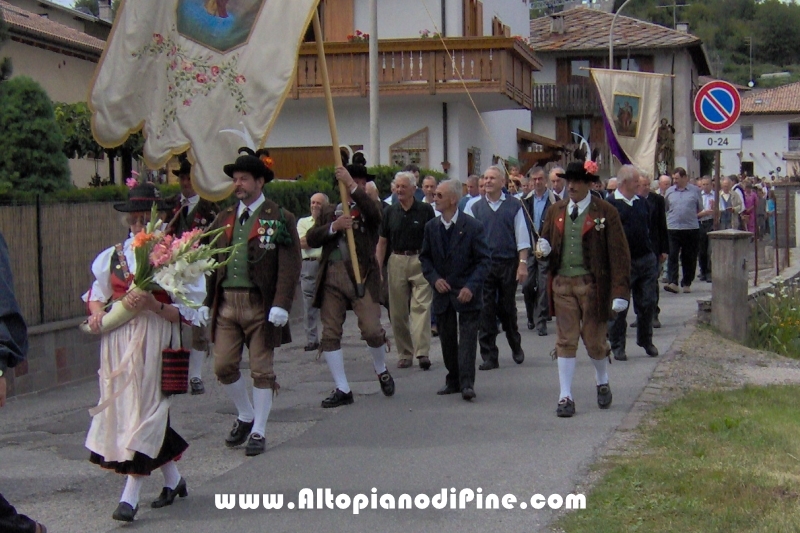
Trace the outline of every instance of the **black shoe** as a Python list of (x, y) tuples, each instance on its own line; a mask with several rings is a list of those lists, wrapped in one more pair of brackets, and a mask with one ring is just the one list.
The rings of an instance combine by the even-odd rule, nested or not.
[(476, 397), (476, 395), (474, 391), (471, 387), (465, 387), (461, 392), (463, 400), (470, 401)]
[(353, 403), (353, 396), (352, 392), (345, 393), (337, 388), (331, 394), (328, 398), (324, 399), (321, 403), (321, 408), (333, 408), (338, 407), (344, 405), (348, 405)]
[(257, 433), (252, 433), (249, 437), (246, 447), (245, 452), (245, 456), (256, 456), (264, 453), (265, 449), (265, 444), (266, 442), (264, 436)]
[(304, 347), (304, 351), (307, 352), (317, 351), (319, 348), (320, 344), (317, 342), (310, 342)]
[(706, 281), (706, 275), (704, 274), (700, 274), (697, 279), (700, 281)]
[(652, 343), (647, 346), (642, 346), (645, 350), (646, 354), (651, 357), (655, 357), (659, 355), (659, 351)]
[(199, 378), (191, 378), (190, 383), (191, 395), (197, 395), (204, 394), (205, 390), (203, 381)]
[(518, 352), (516, 352), (512, 353), (512, 358), (516, 364), (521, 364), (524, 362), (525, 356), (524, 351), (520, 348)]
[(436, 326), (432, 326), (431, 329), (431, 333), (432, 337), (439, 337), (438, 327)]
[(486, 361), (479, 365), (479, 370), (490, 370), (499, 368), (499, 363), (497, 362), (490, 361)]
[(705, 282), (710, 283), (712, 283), (712, 277), (710, 274), (706, 276), (705, 281)]
[(597, 400), (598, 406), (602, 409), (608, 409), (612, 402), (612, 395), (609, 384), (597, 385)]
[(548, 332), (546, 326), (545, 327), (538, 329), (537, 333), (539, 337), (547, 336), (548, 334)]
[(658, 317), (657, 317), (653, 319), (652, 327), (656, 329), (662, 328), (661, 323)]
[(446, 395), (458, 393), (459, 391), (456, 387), (452, 387), (449, 385), (447, 385), (441, 389), (437, 391), (437, 395)]
[(161, 494), (156, 500), (151, 503), (151, 508), (161, 508), (172, 504), (177, 496), (183, 498), (188, 496), (188, 493), (185, 481), (182, 477), (175, 488), (171, 489), (167, 487), (163, 487)]
[(393, 379), (388, 370), (378, 375), (381, 389), (384, 395), (388, 397), (393, 395), (395, 391), (395, 384)]
[(533, 322), (529, 320), (528, 322), (527, 320), (527, 328), (528, 330), (532, 330), (536, 327), (535, 326)]
[(429, 370), (431, 367), (431, 363), (429, 357), (425, 356), (422, 356), (418, 358), (418, 362), (419, 366), (422, 370)]
[(573, 400), (569, 398), (563, 398), (558, 402), (557, 411), (557, 416), (563, 418), (572, 417), (575, 413), (575, 404)]
[(244, 443), (253, 427), (253, 421), (247, 422), (242, 421), (237, 418), (228, 436), (226, 437), (225, 442), (228, 447), (233, 447), (238, 446)]
[(629, 324), (630, 328), (636, 328), (638, 325), (638, 319), (636, 319)]
[(139, 506), (137, 504), (136, 508), (132, 508), (131, 505), (126, 502), (120, 502), (118, 506), (112, 515), (112, 517), (114, 520), (126, 522), (133, 522), (135, 516), (138, 510)]
[(615, 360), (623, 361), (627, 361), (627, 356), (624, 350), (613, 350), (613, 356)]

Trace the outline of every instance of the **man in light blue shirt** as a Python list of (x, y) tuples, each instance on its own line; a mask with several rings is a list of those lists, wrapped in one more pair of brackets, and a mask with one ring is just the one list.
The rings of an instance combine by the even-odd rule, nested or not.
[[(689, 178), (684, 168), (679, 167), (673, 173), (674, 185), (667, 189), (664, 196), (666, 206), (669, 247), (668, 272), (668, 284), (664, 286), (665, 291), (675, 293), (681, 292), (690, 293), (696, 270), (699, 246), (699, 226), (698, 213), (703, 212), (703, 203), (700, 188), (689, 183)], [(679, 259), (681, 264), (683, 273), (680, 289), (678, 285), (678, 263)]]

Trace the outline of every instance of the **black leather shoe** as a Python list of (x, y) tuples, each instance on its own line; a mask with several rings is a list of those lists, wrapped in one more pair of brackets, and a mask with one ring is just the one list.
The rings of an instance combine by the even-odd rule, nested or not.
[(529, 320), (528, 322), (527, 320), (527, 329), (529, 330), (533, 330), (535, 326), (533, 322)]
[(393, 395), (395, 391), (395, 385), (394, 381), (388, 370), (378, 375), (380, 384), (381, 390), (384, 395), (388, 397)]
[(307, 352), (317, 351), (318, 350), (320, 345), (317, 341), (312, 343), (311, 342), (304, 346), (304, 351)]
[(199, 378), (191, 378), (190, 383), (191, 395), (197, 395), (204, 394), (205, 390), (203, 381)]
[(182, 477), (175, 488), (171, 489), (167, 487), (163, 487), (162, 491), (158, 498), (150, 504), (152, 508), (161, 508), (172, 504), (177, 496), (183, 498), (188, 496), (188, 493), (185, 481)]
[(126, 502), (120, 502), (118, 506), (112, 515), (112, 517), (114, 520), (126, 522), (133, 522), (135, 516), (137, 512), (139, 507), (138, 505), (134, 508)]
[(661, 324), (661, 323), (658, 317), (657, 317), (653, 319), (652, 327), (655, 329), (658, 329), (662, 327)]
[(627, 361), (627, 356), (624, 350), (614, 350), (613, 352), (613, 356), (615, 360), (622, 361)]
[(575, 404), (573, 400), (569, 398), (563, 398), (558, 402), (557, 411), (557, 416), (564, 418), (572, 417), (575, 413)]
[(476, 395), (474, 391), (471, 387), (465, 387), (461, 392), (463, 400), (470, 401), (476, 397)]
[(538, 329), (537, 333), (539, 337), (547, 336), (548, 334), (548, 332), (546, 326), (545, 327)]
[(431, 368), (431, 364), (430, 360), (428, 356), (422, 356), (418, 358), (418, 362), (419, 366), (422, 370), (428, 370)]
[(520, 348), (518, 352), (516, 352), (512, 353), (512, 358), (516, 364), (521, 364), (524, 362), (525, 356), (524, 351)]
[(257, 433), (254, 433), (250, 435), (246, 446), (245, 453), (246, 456), (256, 456), (265, 452), (265, 444), (266, 442), (264, 436)]
[(432, 337), (439, 337), (438, 327), (436, 326), (432, 326), (431, 329), (431, 333)]
[(239, 446), (244, 443), (253, 427), (253, 421), (247, 422), (242, 421), (237, 418), (229, 434), (225, 440), (226, 446), (231, 447)]
[(446, 385), (446, 386), (437, 391), (437, 395), (446, 395), (458, 393), (459, 391), (458, 389), (449, 385)]
[(609, 384), (597, 385), (597, 400), (598, 406), (602, 409), (608, 409), (612, 402), (612, 395)]
[(337, 388), (333, 391), (329, 397), (325, 399), (320, 403), (323, 408), (334, 408), (339, 406), (352, 404), (354, 400), (353, 399), (352, 391), (347, 393), (346, 393)]
[(499, 363), (497, 362), (490, 361), (486, 361), (479, 365), (479, 370), (490, 370), (499, 368)]
[(638, 319), (636, 319), (629, 324), (630, 328), (637, 328), (638, 324)]
[(658, 349), (651, 343), (651, 344), (647, 346), (643, 346), (644, 349), (647, 355), (651, 357), (656, 357), (660, 354), (659, 353)]

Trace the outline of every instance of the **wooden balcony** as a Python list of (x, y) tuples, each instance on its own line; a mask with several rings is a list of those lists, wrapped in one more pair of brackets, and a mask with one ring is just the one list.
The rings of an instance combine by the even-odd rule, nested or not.
[[(464, 84), (473, 95), (496, 95), (504, 98), (493, 101), (489, 106), (514, 107), (506, 98), (529, 110), (532, 103), (532, 73), (542, 67), (527, 45), (515, 38), (499, 37), (445, 38), (444, 42), (452, 57), (447, 52), (439, 39), (379, 40), (379, 83), (381, 96), (466, 95)], [(325, 43), (326, 58), (333, 97), (368, 97), (369, 90), (368, 43)], [(294, 99), (323, 97), (316, 48), (312, 42), (301, 45), (297, 72), (291, 95)]]
[(590, 83), (580, 83), (563, 85), (551, 84), (537, 84), (533, 86), (532, 97), (533, 101), (532, 105), (534, 111), (547, 111), (557, 113), (582, 114), (594, 114), (600, 111), (600, 103), (594, 85)]

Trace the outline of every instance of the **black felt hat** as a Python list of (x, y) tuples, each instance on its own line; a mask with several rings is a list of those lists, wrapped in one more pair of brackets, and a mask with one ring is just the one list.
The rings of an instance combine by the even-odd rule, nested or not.
[(179, 169), (171, 171), (174, 175), (179, 177), (183, 175), (190, 175), (192, 167), (191, 163), (186, 159), (182, 159)]
[(123, 203), (117, 203), (113, 206), (115, 210), (126, 213), (135, 212), (150, 212), (152, 208), (153, 203), (156, 203), (158, 210), (164, 210), (168, 208), (167, 202), (162, 198), (159, 190), (152, 183), (144, 183), (135, 186), (129, 192), (129, 196), (127, 201)]
[(267, 184), (272, 181), (274, 177), (274, 173), (264, 163), (251, 149), (244, 147), (239, 149), (240, 156), (236, 159), (235, 163), (226, 165), (223, 168), (225, 174), (232, 178), (234, 172), (246, 172), (251, 174), (256, 179), (263, 178)]
[(365, 179), (368, 181), (375, 181), (376, 176), (368, 173), (366, 166), (354, 164), (345, 166), (351, 176), (355, 179), (356, 178), (360, 178)]
[(568, 164), (565, 172), (556, 174), (568, 181), (582, 181), (591, 183), (599, 180), (599, 176), (589, 173), (585, 168), (585, 162), (576, 161)]

